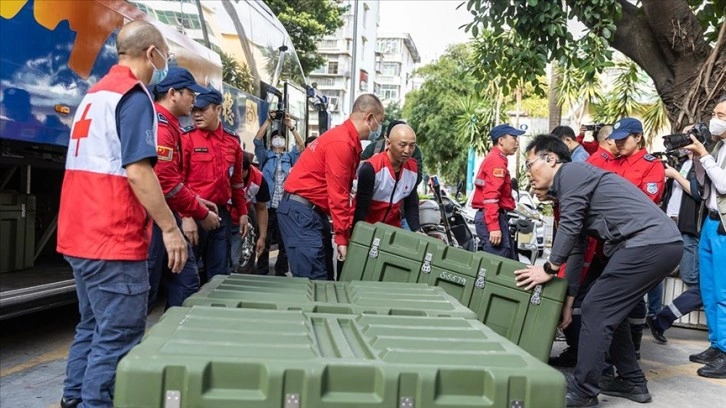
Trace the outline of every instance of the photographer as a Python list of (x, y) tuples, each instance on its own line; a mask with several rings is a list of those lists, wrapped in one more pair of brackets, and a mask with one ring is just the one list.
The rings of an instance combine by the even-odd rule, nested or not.
[(290, 152), (285, 152), (286, 142), (284, 134), (280, 133), (281, 128), (274, 130), (271, 135), (271, 149), (266, 149), (263, 140), (271, 123), (276, 120), (280, 111), (274, 111), (270, 115), (257, 132), (254, 140), (256, 157), (265, 180), (269, 187), (271, 199), (268, 203), (268, 221), (266, 235), (265, 249), (259, 255), (257, 262), (257, 273), (265, 275), (269, 273), (269, 251), (273, 237), (277, 240), (278, 248), (278, 254), (274, 272), (278, 276), (285, 276), (289, 269), (287, 256), (277, 222), (277, 208), (283, 194), (283, 185), (292, 167), (296, 162), (304, 148), (304, 142), (289, 116), (285, 115), (283, 123), (292, 133), (296, 143)]
[(702, 227), (699, 246), (700, 278), (701, 294), (708, 324), (710, 346), (707, 350), (690, 356), (691, 361), (706, 365), (697, 370), (698, 376), (726, 379), (726, 274), (723, 269), (726, 262), (726, 149), (724, 145), (726, 138), (726, 97), (721, 97), (714, 110), (709, 125), (709, 129), (714, 139), (718, 140), (711, 154), (695, 136), (690, 136), (693, 143), (683, 148), (693, 152), (703, 168), (696, 176), (703, 187), (703, 202), (708, 215)]

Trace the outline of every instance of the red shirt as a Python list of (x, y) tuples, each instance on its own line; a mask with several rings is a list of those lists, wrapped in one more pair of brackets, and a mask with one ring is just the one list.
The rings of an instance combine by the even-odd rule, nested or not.
[(584, 136), (585, 135), (581, 134), (577, 136), (576, 137), (576, 141), (583, 146), (583, 147), (587, 153), (591, 155), (595, 154), (598, 150), (600, 148), (599, 144), (596, 140), (590, 141), (584, 141)]
[(648, 154), (645, 148), (644, 148), (627, 157), (622, 157), (617, 160), (619, 165), (616, 172), (618, 174), (631, 182), (647, 195), (654, 203), (659, 204), (663, 195), (665, 184), (665, 169), (662, 163), (654, 156)]
[(615, 156), (605, 149), (601, 147), (597, 147), (599, 148), (593, 153), (590, 156), (586, 161), (587, 162), (606, 171), (617, 172), (620, 166), (619, 162)]
[(515, 208), (516, 204), (512, 196), (511, 179), (508, 169), (507, 170), (508, 162), (506, 155), (497, 147), (493, 147), (482, 163), (474, 182), (475, 188), (472, 200), (472, 207), (478, 209), (484, 209), (484, 220), (488, 231), (500, 231), (499, 216), (500, 209), (506, 211), (510, 211)]
[(219, 207), (224, 207), (230, 200), (240, 215), (246, 215), (247, 211), (241, 165), (242, 161), (242, 152), (239, 140), (235, 134), (225, 130), (221, 124), (215, 131), (207, 131), (195, 128), (182, 135), (183, 165), (186, 184), (193, 191), (201, 197), (214, 203)]
[(332, 216), (336, 245), (347, 245), (351, 231), (354, 212), (350, 199), (350, 192), (362, 150), (359, 135), (353, 124), (350, 120), (346, 120), (343, 124), (332, 129), (325, 133), (313, 142), (305, 149), (296, 163), (292, 168), (284, 184), (284, 190), (289, 193), (297, 194), (307, 199), (319, 208)]
[(191, 217), (200, 220), (206, 217), (209, 210), (198, 202), (193, 191), (183, 183), (183, 169), (181, 141), (181, 131), (178, 119), (160, 104), (155, 103), (155, 108), (157, 112), (158, 127), (157, 148), (158, 160), (154, 170), (158, 178), (167, 202), (171, 210), (176, 212), (183, 217)]

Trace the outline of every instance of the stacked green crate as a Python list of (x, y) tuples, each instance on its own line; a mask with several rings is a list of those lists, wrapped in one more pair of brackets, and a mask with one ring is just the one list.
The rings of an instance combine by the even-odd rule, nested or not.
[(34, 262), (35, 240), (35, 196), (23, 194), (12, 191), (0, 191), (0, 273), (32, 268)]
[(324, 408), (366, 407), (377, 408), (475, 407), (482, 408), (548, 408), (564, 406), (565, 382), (563, 375), (529, 355), (482, 324), (473, 319), (372, 315), (349, 315), (194, 306), (170, 309), (145, 337), (119, 364), (116, 379), (114, 406), (121, 408), (169, 407)]
[(352, 314), (368, 314), (411, 315), (445, 317), (476, 318), (476, 314), (461, 304), (442, 289), (421, 284), (370, 282), (365, 281), (347, 282), (312, 281), (305, 278), (291, 278), (234, 274), (229, 276), (216, 276), (196, 293), (185, 301), (184, 306), (198, 305), (243, 308), (287, 310), (301, 310), (307, 312), (318, 312)]
[(567, 288), (565, 281), (556, 279), (531, 291), (526, 291), (516, 286), (514, 271), (526, 268), (524, 264), (483, 252), (474, 253), (447, 246), (441, 241), (380, 223), (374, 225), (358, 222), (354, 231), (348, 251), (347, 259), (340, 277), (342, 281), (367, 280), (385, 282), (418, 282), (440, 287), (476, 313), (480, 321), (544, 362), (548, 359)]

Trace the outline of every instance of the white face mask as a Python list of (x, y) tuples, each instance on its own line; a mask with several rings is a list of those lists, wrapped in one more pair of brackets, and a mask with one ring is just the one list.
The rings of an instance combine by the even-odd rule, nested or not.
[(716, 118), (712, 118), (709, 123), (709, 130), (713, 136), (723, 136), (726, 132), (726, 120)]
[(278, 137), (273, 137), (272, 142), (272, 146), (274, 147), (281, 148), (285, 146), (285, 142), (284, 138)]

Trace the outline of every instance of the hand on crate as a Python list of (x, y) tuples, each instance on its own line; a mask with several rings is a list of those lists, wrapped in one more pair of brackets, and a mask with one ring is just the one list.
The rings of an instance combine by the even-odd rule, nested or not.
[(554, 276), (545, 272), (543, 267), (528, 265), (527, 269), (523, 269), (514, 271), (517, 283), (515, 284), (519, 287), (526, 286), (524, 290), (530, 290), (536, 286), (547, 282), (551, 280)]

